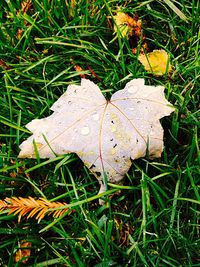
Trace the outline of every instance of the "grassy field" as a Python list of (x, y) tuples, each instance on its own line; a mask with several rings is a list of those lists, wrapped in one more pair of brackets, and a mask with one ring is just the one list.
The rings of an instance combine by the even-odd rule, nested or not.
[[(50, 216), (46, 216), (39, 224), (35, 218), (29, 219), (23, 218), (19, 223), (17, 217), (4, 211), (0, 212), (0, 266), (23, 266), (22, 260), (16, 260), (16, 255), (19, 251), (20, 244), (28, 241), (31, 246), (26, 266), (94, 266), (98, 267), (117, 266), (200, 266), (200, 243), (199, 216), (200, 192), (198, 132), (200, 73), (199, 39), (200, 35), (199, 24), (200, 2), (195, 0), (167, 1), (112, 1), (60, 0), (28, 1), (30, 6), (22, 5), (20, 0), (3, 1), (0, 7), (0, 154), (0, 200), (10, 197), (41, 197), (71, 204), (73, 211), (70, 215), (68, 213), (55, 220)], [(133, 78), (144, 78), (147, 85), (164, 85), (166, 97), (176, 108), (175, 112), (161, 120), (165, 134), (165, 147), (161, 158), (152, 160), (147, 157), (136, 160), (127, 174), (120, 193), (114, 196), (108, 203), (108, 207), (98, 205), (97, 195), (99, 188), (98, 182), (75, 154), (60, 156), (52, 160), (18, 159), (19, 145), (30, 134), (24, 126), (33, 119), (51, 115), (50, 107), (66, 89), (69, 84), (80, 84), (80, 73), (73, 68), (75, 64), (81, 67), (86, 77), (94, 81), (108, 98)], [(174, 68), (172, 74), (157, 77), (146, 72), (131, 50), (133, 45), (128, 39), (113, 33), (113, 19), (118, 7), (132, 16), (137, 15), (142, 21), (143, 34), (150, 49), (165, 49), (170, 55), (170, 60)], [(108, 194), (116, 188), (111, 183)], [(138, 40), (138, 54), (140, 42)], [(177, 10), (172, 4), (176, 4)]]

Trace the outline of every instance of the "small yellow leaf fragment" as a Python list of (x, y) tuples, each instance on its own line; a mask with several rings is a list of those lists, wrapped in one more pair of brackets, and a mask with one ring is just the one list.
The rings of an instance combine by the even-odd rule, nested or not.
[(165, 74), (166, 72), (169, 73), (172, 71), (172, 67), (170, 63), (169, 62), (169, 55), (165, 50), (161, 49), (162, 50), (152, 50), (154, 51), (146, 54), (140, 54), (138, 58), (138, 59), (142, 64), (144, 67), (146, 71), (151, 72), (156, 76), (161, 76)]
[(114, 16), (113, 16), (115, 23), (114, 28), (114, 32), (117, 33), (119, 28), (120, 31), (122, 36), (125, 37), (129, 34), (131, 34), (132, 28), (137, 26), (137, 21), (133, 18), (129, 16), (130, 15), (124, 13), (120, 11)]

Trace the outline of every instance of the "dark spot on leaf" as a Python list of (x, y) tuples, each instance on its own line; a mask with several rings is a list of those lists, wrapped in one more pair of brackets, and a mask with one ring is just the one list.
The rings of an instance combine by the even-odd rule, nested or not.
[(73, 101), (68, 101), (69, 106), (72, 102)]
[(101, 176), (101, 172), (96, 172), (96, 174), (99, 178)]
[(137, 101), (137, 103), (141, 103), (141, 101)]
[(111, 123), (114, 124), (114, 121), (112, 119)]
[(139, 142), (137, 138), (136, 141), (137, 144)]
[(114, 148), (118, 145), (116, 144), (112, 147)]

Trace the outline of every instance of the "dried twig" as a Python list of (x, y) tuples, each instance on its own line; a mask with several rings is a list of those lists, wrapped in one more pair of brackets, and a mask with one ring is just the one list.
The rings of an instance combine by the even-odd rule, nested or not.
[(103, 81), (92, 69), (88, 64), (87, 66), (88, 70), (91, 72), (92, 76), (98, 80), (100, 82), (101, 82), (102, 85), (105, 89), (106, 87)]

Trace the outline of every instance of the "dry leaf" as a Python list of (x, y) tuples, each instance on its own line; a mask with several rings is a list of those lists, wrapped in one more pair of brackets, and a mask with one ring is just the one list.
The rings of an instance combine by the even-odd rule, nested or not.
[(168, 73), (172, 71), (172, 67), (170, 63), (169, 62), (169, 56), (165, 50), (161, 49), (162, 50), (152, 50), (154, 51), (146, 54), (140, 54), (138, 58), (138, 59), (142, 64), (144, 67), (146, 71), (151, 72), (156, 76), (161, 76), (165, 74), (166, 72)]
[(19, 248), (16, 253), (15, 256), (15, 262), (23, 261), (21, 262), (25, 264), (28, 262), (28, 261), (31, 254), (31, 250), (30, 249), (32, 245), (32, 243), (30, 242), (23, 241), (21, 242), (23, 243), (19, 244)]
[[(76, 71), (80, 73), (84, 71), (83, 70), (79, 65), (74, 65), (75, 72)], [(85, 74), (80, 74), (80, 76), (81, 78), (85, 78)]]
[(54, 104), (51, 109), (54, 113), (50, 116), (42, 119), (36, 119), (32, 121), (26, 126), (34, 134), (20, 145), (21, 151), (18, 157), (29, 158), (35, 158), (36, 152), (42, 158), (51, 158), (57, 155), (65, 154), (75, 152), (98, 179), (101, 186), (100, 192), (105, 191), (105, 177), (110, 182), (119, 183), (132, 164), (130, 160), (145, 156), (148, 147), (148, 154), (153, 157), (160, 157), (163, 147), (163, 131), (159, 119), (168, 115), (174, 110), (165, 99), (164, 94), (164, 88), (161, 86), (148, 86), (144, 85), (144, 79), (135, 79), (128, 82), (125, 88), (114, 93), (111, 100), (107, 101), (102, 94), (98, 86), (86, 79), (82, 79), (81, 86), (75, 85), (70, 85), (67, 90)]
[(115, 23), (114, 28), (114, 32), (117, 33), (118, 31), (119, 30), (122, 36), (125, 37), (132, 33), (133, 27), (138, 27), (139, 23), (141, 27), (141, 22), (136, 19), (131, 17), (127, 14), (124, 13), (120, 11), (114, 16), (113, 16)]
[(140, 42), (140, 53), (145, 53), (149, 51), (148, 46), (146, 42), (145, 41), (146, 37), (143, 35), (142, 24), (142, 20), (136, 15), (132, 17), (120, 11), (119, 10), (115, 16), (113, 16), (115, 24), (114, 25), (114, 32), (116, 33), (120, 32), (120, 36), (124, 37), (128, 37), (130, 45), (132, 49), (131, 50), (133, 54), (137, 54), (138, 52), (138, 46)]

